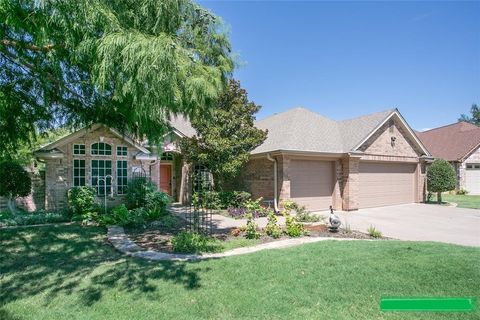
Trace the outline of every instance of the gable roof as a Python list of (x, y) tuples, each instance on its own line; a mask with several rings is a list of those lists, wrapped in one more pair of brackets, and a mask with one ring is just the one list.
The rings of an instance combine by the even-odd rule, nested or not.
[(196, 133), (195, 129), (192, 127), (190, 121), (185, 117), (181, 115), (179, 115), (172, 117), (169, 122), (171, 126), (174, 130), (174, 132), (183, 137), (185, 136), (187, 137), (191, 137), (195, 135)]
[(424, 153), (425, 155), (429, 155), (428, 151), (423, 145), (412, 130), (405, 121), (397, 109), (391, 109), (343, 121), (336, 121), (328, 118), (304, 108), (294, 108), (256, 122), (257, 127), (268, 130), (268, 136), (264, 143), (251, 152), (257, 154), (276, 151), (293, 151), (327, 153), (345, 153), (354, 152), (387, 121), (393, 117), (397, 117), (400, 122), (411, 135), (413, 140)]
[(102, 124), (96, 124), (76, 131), (68, 135), (42, 147), (34, 152), (38, 156), (43, 156), (49, 154), (54, 154), (53, 150), (57, 150), (57, 153), (60, 152), (57, 147), (64, 145), (81, 137), (89, 132), (96, 130), (102, 127), (104, 127), (111, 131), (113, 134), (127, 142), (138, 149), (140, 151), (147, 154), (150, 154), (150, 151), (126, 135), (121, 133), (118, 131)]
[(442, 158), (448, 161), (462, 161), (469, 156), (472, 152), (480, 147), (480, 127), (464, 121), (461, 121), (456, 123), (436, 128), (426, 131), (416, 133), (424, 144), (425, 144), (434, 157)]

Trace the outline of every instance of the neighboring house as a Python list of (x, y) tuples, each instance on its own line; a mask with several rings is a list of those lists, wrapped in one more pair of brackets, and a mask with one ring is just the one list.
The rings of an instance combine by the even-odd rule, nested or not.
[(455, 168), (457, 175), (457, 189), (465, 189), (471, 194), (480, 194), (480, 127), (464, 121), (461, 121), (456, 123), (417, 133), (422, 142), (428, 149), (434, 157), (444, 159), (450, 162)]
[[(257, 122), (259, 128), (268, 129), (268, 136), (265, 142), (253, 151), (250, 159), (235, 184), (236, 188), (248, 190), (252, 195), (277, 204), (283, 199), (292, 199), (312, 210), (325, 210), (331, 205), (336, 209), (353, 210), (361, 208), (417, 202), (424, 201), (425, 162), (431, 157), (429, 153), (403, 118), (397, 108), (349, 120), (337, 122), (303, 108), (295, 108)], [(166, 137), (162, 150), (156, 150), (139, 144), (115, 130), (99, 125), (76, 132), (36, 151), (36, 156), (46, 162), (45, 194), (47, 208), (65, 207), (67, 190), (73, 186), (94, 185), (100, 197), (105, 194), (103, 177), (109, 175), (106, 180), (107, 194), (113, 189), (113, 196), (108, 198), (112, 205), (121, 201), (127, 181), (136, 174), (142, 174), (149, 177), (163, 190), (172, 195), (176, 201), (184, 202), (189, 196), (191, 188), (189, 179), (190, 165), (183, 162), (176, 140), (182, 136), (194, 136), (195, 132), (186, 119), (178, 118), (171, 122), (174, 131)]]

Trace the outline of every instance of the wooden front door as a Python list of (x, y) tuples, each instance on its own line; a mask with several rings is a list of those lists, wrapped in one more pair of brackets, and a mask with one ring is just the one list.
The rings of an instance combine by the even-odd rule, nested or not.
[(160, 165), (160, 190), (167, 193), (167, 194), (172, 195), (171, 184), (171, 165)]

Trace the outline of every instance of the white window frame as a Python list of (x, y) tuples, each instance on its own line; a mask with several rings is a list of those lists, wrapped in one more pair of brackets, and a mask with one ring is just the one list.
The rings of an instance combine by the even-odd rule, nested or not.
[[(116, 163), (116, 188), (117, 194), (122, 195), (126, 193), (126, 188), (128, 184), (128, 161), (123, 159), (121, 160), (117, 160)], [(122, 167), (120, 171), (119, 164), (120, 163), (124, 163), (125, 167), (124, 168), (122, 164)], [(125, 175), (123, 175), (123, 171), (125, 168)], [(126, 179), (124, 180), (119, 180), (121, 179)], [(119, 190), (122, 189), (121, 191)]]
[[(73, 144), (72, 150), (72, 154), (75, 156), (85, 156), (86, 154), (86, 145), (84, 144)], [(77, 146), (83, 146), (84, 148), (83, 153), (75, 153), (76, 149), (74, 148)]]
[[(86, 160), (84, 159), (73, 159), (72, 174), (73, 178), (72, 183), (73, 187), (78, 187), (85, 186), (87, 185), (86, 172)], [(80, 162), (83, 161), (83, 166), (84, 174), (83, 176), (79, 175), (75, 175), (75, 169), (81, 170), (82, 168), (81, 166), (77, 167), (75, 166), (75, 162), (78, 161)], [(85, 184), (76, 184), (76, 179), (82, 179), (83, 177), (84, 183)]]
[[(116, 148), (116, 155), (117, 157), (121, 157), (123, 158), (128, 157), (128, 147), (123, 145), (117, 145)], [(123, 154), (119, 154), (119, 148), (123, 148), (125, 149), (125, 153), (123, 156)], [(123, 151), (121, 152), (123, 153)]]
[[(110, 144), (105, 142), (95, 142), (90, 145), (90, 153), (91, 155), (97, 157), (95, 156), (100, 156), (111, 157), (113, 154), (113, 145)], [(110, 147), (110, 154), (105, 154), (105, 148), (103, 154), (94, 154), (93, 151), (93, 145), (95, 145), (96, 144), (100, 144), (109, 145)]]

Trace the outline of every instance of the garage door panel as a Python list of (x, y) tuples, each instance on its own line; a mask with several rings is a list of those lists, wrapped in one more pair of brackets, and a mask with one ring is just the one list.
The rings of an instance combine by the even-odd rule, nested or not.
[[(476, 195), (480, 194), (480, 168), (474, 168), (478, 165), (469, 164), (467, 166), (465, 179), (465, 183), (466, 190), (470, 193), (468, 194)], [(471, 168), (468, 167), (473, 167)]]
[(415, 202), (415, 176), (416, 164), (388, 163), (382, 163), (360, 162), (360, 174), (359, 207), (362, 208), (399, 204)]
[(291, 160), (289, 172), (290, 178), (290, 196), (292, 200), (302, 205), (304, 205), (310, 210), (322, 210), (327, 209), (332, 204), (333, 184), (333, 162), (329, 161), (295, 160)]

